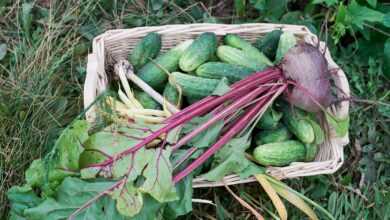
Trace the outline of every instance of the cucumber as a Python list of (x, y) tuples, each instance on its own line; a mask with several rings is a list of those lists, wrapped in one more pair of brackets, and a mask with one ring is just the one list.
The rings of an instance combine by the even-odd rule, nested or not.
[(275, 60), (276, 63), (280, 62), (283, 58), (285, 54), (290, 48), (294, 47), (297, 43), (297, 41), (294, 35), (290, 32), (283, 32), (283, 34), (281, 34), (278, 44)]
[(145, 109), (161, 109), (161, 107), (159, 103), (155, 101), (152, 97), (145, 92), (136, 90), (134, 90), (134, 93), (135, 97)]
[(168, 78), (168, 74), (164, 71), (172, 72), (178, 69), (179, 60), (183, 53), (191, 44), (192, 40), (187, 41), (183, 42), (171, 49), (165, 53), (160, 55), (153, 61), (149, 62), (140, 69), (137, 74), (144, 81), (152, 87), (158, 91), (162, 91)]
[(158, 54), (161, 48), (161, 36), (158, 34), (153, 32), (148, 34), (143, 38), (143, 39), (139, 41), (129, 55), (128, 58), (130, 62), (136, 70), (140, 68), (152, 59), (154, 59)]
[(169, 102), (179, 108), (180, 108), (182, 100), (181, 99), (179, 92), (176, 87), (169, 82), (168, 82), (165, 87), (163, 93), (164, 98)]
[(271, 143), (258, 146), (254, 150), (253, 155), (256, 161), (260, 164), (266, 166), (283, 166), (288, 165), (292, 162), (301, 161), (305, 160), (306, 152), (305, 146), (301, 142), (293, 140), (288, 141)]
[(254, 72), (252, 69), (242, 66), (238, 65), (219, 62), (208, 62), (203, 64), (196, 69), (196, 73), (198, 76), (206, 78), (221, 79), (225, 77), (228, 79), (229, 83), (233, 83), (242, 79)]
[(295, 112), (290, 111), (286, 111), (284, 114), (283, 120), (290, 131), (292, 133), (301, 141), (304, 143), (309, 144), (314, 142), (315, 137), (314, 130), (310, 123), (305, 117), (303, 117), (301, 113), (298, 112), (301, 110), (295, 109)]
[(306, 153), (305, 160), (306, 161), (313, 161), (315, 158), (317, 154), (318, 150), (318, 146), (319, 145), (311, 143), (313, 144), (305, 144)]
[(222, 61), (230, 64), (241, 65), (249, 68), (256, 71), (262, 70), (267, 66), (261, 63), (260, 63), (251, 57), (249, 56), (242, 50), (229, 46), (222, 45), (217, 48), (217, 54), (218, 58)]
[(323, 130), (318, 123), (311, 118), (307, 118), (305, 119), (309, 122), (313, 129), (315, 138), (314, 141), (315, 144), (318, 145), (323, 143), (325, 139), (325, 134)]
[(213, 33), (207, 32), (202, 34), (197, 38), (193, 41), (193, 42), (184, 52), (182, 56), (179, 61), (179, 65), (181, 69), (182, 70), (188, 72), (189, 72), (194, 70), (203, 63), (209, 60), (215, 53), (217, 46), (217, 38), (215, 34)]
[(173, 72), (170, 77), (174, 77), (174, 81), (179, 85), (182, 91), (183, 95), (189, 98), (189, 100), (195, 101), (203, 98), (209, 95), (214, 91), (218, 84), (220, 80), (203, 78), (182, 73), (178, 72)]
[(275, 30), (268, 33), (262, 38), (257, 39), (255, 43), (255, 47), (257, 48), (265, 55), (269, 58), (273, 60), (275, 59), (276, 52), (277, 50), (280, 37), (283, 32), (280, 30)]
[(285, 126), (284, 126), (277, 127), (279, 128), (268, 130), (264, 130), (257, 132), (254, 136), (255, 143), (257, 146), (262, 144), (266, 144), (276, 142), (280, 142), (288, 140), (291, 136), (291, 134)]
[(257, 128), (266, 129), (273, 129), (277, 127), (279, 122), (283, 115), (283, 113), (275, 111), (272, 107), (270, 107), (265, 111), (263, 115), (260, 119), (258, 123), (256, 125)]
[(239, 49), (243, 50), (247, 55), (266, 67), (267, 66), (271, 66), (273, 65), (271, 61), (261, 52), (249, 42), (243, 39), (237, 35), (235, 34), (228, 34), (224, 37), (224, 41), (226, 45)]

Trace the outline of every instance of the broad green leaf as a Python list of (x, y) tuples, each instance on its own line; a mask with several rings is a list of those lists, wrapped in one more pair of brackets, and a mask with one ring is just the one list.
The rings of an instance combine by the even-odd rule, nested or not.
[(3, 60), (7, 53), (7, 44), (3, 43), (4, 44), (0, 44), (0, 61)]
[(159, 214), (164, 205), (165, 204), (160, 203), (148, 195), (144, 195), (143, 200), (143, 205), (144, 203), (142, 210), (135, 216), (130, 219), (132, 220), (144, 220), (159, 219)]
[[(50, 220), (63, 219), (68, 217), (79, 208), (81, 207), (92, 198), (113, 186), (114, 182), (110, 181), (98, 182), (88, 182), (72, 177), (66, 177), (58, 189), (54, 198), (48, 198), (37, 206), (23, 210), (27, 219), (36, 220)], [(108, 214), (112, 215), (112, 213), (105, 213), (105, 207), (106, 203), (103, 203), (101, 199), (89, 206), (78, 214), (75, 219), (105, 219)]]
[(164, 219), (175, 219), (179, 216), (186, 214), (192, 211), (192, 196), (193, 192), (192, 183), (192, 175), (190, 175), (175, 185), (176, 189), (179, 199), (176, 201), (169, 202), (164, 208)]
[(229, 83), (228, 82), (227, 78), (223, 77), (219, 82), (216, 87), (212, 93), (212, 95), (221, 96), (230, 91)]
[(128, 181), (132, 181), (136, 179), (142, 172), (149, 162), (153, 160), (154, 153), (154, 149), (149, 150), (145, 150), (145, 148), (142, 148), (139, 150), (134, 154), (129, 155), (115, 162), (113, 166), (112, 173), (114, 178), (118, 178), (127, 175)]
[(143, 206), (143, 197), (141, 193), (133, 186), (133, 183), (127, 182), (124, 186), (124, 187), (116, 189), (112, 194), (112, 198), (116, 200), (116, 207), (119, 213), (125, 216), (132, 217), (139, 213), (141, 210)]
[(42, 160), (40, 159), (36, 159), (38, 160), (34, 160), (26, 171), (25, 174), (25, 179), (28, 185), (35, 187), (42, 186), (40, 185), (44, 182), (45, 174), (45, 168)]
[(206, 179), (212, 181), (221, 180), (225, 176), (229, 174), (237, 173), (238, 174), (245, 169), (250, 165), (250, 161), (245, 158), (245, 152), (250, 146), (251, 141), (249, 136), (250, 132), (246, 133), (248, 134), (241, 136), (243, 137), (234, 138), (231, 140), (216, 153), (214, 157), (213, 164), (211, 170), (202, 176)]
[(28, 185), (23, 185), (25, 186), (15, 186), (9, 189), (7, 193), (7, 197), (10, 203), (10, 219), (25, 219), (24, 214), (25, 213), (23, 213), (25, 209), (33, 207), (37, 205), (41, 202), (41, 198), (40, 198), (33, 192), (32, 188)]
[(143, 174), (145, 180), (139, 189), (143, 192), (149, 194), (155, 199), (160, 202), (167, 202), (176, 200), (177, 198), (176, 190), (172, 180), (172, 167), (169, 159), (171, 154), (171, 150), (158, 148), (159, 149), (151, 149), (147, 151), (154, 156), (147, 159), (149, 159), (147, 167), (144, 169)]
[(26, 171), (25, 174), (26, 182), (33, 187), (40, 187), (44, 195), (51, 195), (64, 178), (68, 176), (72, 176), (76, 175), (79, 168), (78, 163), (80, 153), (83, 151), (82, 144), (88, 137), (89, 124), (85, 121), (80, 120), (73, 123), (65, 129), (57, 140), (54, 147), (55, 153), (53, 157), (48, 157), (43, 160), (39, 159), (35, 160)]
[(266, 170), (265, 168), (256, 164), (252, 162), (250, 162), (250, 163), (245, 169), (241, 170), (238, 174), (242, 180), (243, 179), (244, 179), (257, 174), (264, 174)]
[(100, 169), (95, 167), (91, 167), (89, 168), (85, 168), (80, 170), (81, 178), (84, 179), (91, 179), (96, 178), (97, 174), (99, 173)]
[[(144, 124), (140, 122), (139, 123), (129, 124), (118, 124), (112, 125), (90, 136), (90, 138), (83, 144), (85, 151), (81, 153), (79, 162), (81, 168), (89, 167), (88, 165), (101, 162), (105, 160), (109, 157), (121, 152), (134, 146), (138, 143), (144, 138), (151, 134), (151, 131), (154, 131), (161, 127), (161, 125)], [(149, 129), (150, 131), (144, 130)]]
[(79, 159), (80, 155), (84, 149), (82, 145), (88, 138), (88, 133), (89, 125), (87, 121), (83, 120), (78, 120), (73, 123), (67, 128), (64, 131), (56, 142), (54, 147), (57, 151), (58, 156), (55, 160), (55, 168), (58, 168), (68, 170), (79, 170)]
[[(224, 120), (219, 120), (208, 128), (200, 133), (188, 142), (188, 145), (193, 146), (199, 148), (203, 148), (211, 146), (217, 139), (221, 131), (224, 124)], [(189, 133), (200, 125), (204, 123), (209, 120), (212, 116), (213, 115), (209, 114), (201, 117), (197, 117), (191, 120), (189, 123), (185, 124), (182, 130), (182, 133), (185, 134)]]
[(363, 29), (363, 26), (365, 22), (380, 22), (382, 23), (384, 18), (384, 14), (380, 12), (358, 4), (355, 0), (354, 0), (350, 2), (350, 3), (347, 7), (347, 22), (352, 24), (356, 26), (361, 29)]
[(336, 118), (333, 116), (331, 116), (327, 114), (324, 115), (326, 115), (326, 119), (329, 124), (334, 128), (338, 137), (343, 137), (348, 133), (349, 125), (349, 116), (345, 117), (347, 118), (341, 119)]

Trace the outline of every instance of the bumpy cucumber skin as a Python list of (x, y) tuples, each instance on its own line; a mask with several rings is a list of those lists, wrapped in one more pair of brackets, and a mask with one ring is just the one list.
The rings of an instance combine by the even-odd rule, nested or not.
[(306, 118), (306, 119), (311, 125), (313, 129), (315, 138), (314, 143), (318, 145), (323, 143), (325, 139), (325, 134), (323, 130), (317, 122), (310, 118)]
[(275, 30), (266, 34), (263, 38), (259, 38), (255, 43), (255, 47), (259, 49), (262, 52), (269, 58), (273, 60), (275, 59), (276, 52), (277, 50), (280, 37), (283, 32), (280, 30)]
[(255, 60), (264, 66), (264, 68), (268, 66), (272, 66), (273, 65), (271, 61), (261, 52), (249, 42), (243, 39), (239, 36), (235, 34), (227, 34), (224, 38), (224, 43), (228, 45), (235, 48), (243, 50), (247, 55)]
[(315, 138), (314, 130), (310, 123), (307, 119), (307, 116), (304, 116), (305, 113), (301, 110), (295, 108), (293, 109), (284, 110), (284, 115), (283, 120), (285, 125), (286, 125), (290, 132), (294, 134), (298, 139), (304, 143), (305, 143), (309, 144), (314, 142)]
[(293, 140), (288, 141), (271, 143), (267, 144), (261, 145), (255, 148), (253, 155), (256, 161), (260, 164), (266, 166), (283, 166), (288, 165), (292, 162), (301, 161), (305, 160), (306, 152), (305, 146), (301, 142)]
[(132, 50), (128, 57), (130, 62), (136, 70), (140, 68), (152, 59), (154, 59), (158, 54), (161, 48), (161, 36), (158, 34), (153, 32), (148, 34), (136, 44), (135, 48)]
[(315, 158), (317, 154), (318, 150), (318, 145), (313, 143), (311, 144), (305, 144), (306, 153), (305, 160), (305, 161), (310, 162), (308, 161), (313, 161)]
[(217, 79), (221, 79), (224, 77), (228, 78), (229, 83), (233, 83), (238, 81), (241, 80), (249, 75), (254, 72), (252, 69), (242, 66), (233, 64), (218, 62), (208, 62), (203, 64), (196, 69), (196, 74), (201, 77), (208, 78)]
[(252, 69), (253, 70), (257, 71), (262, 70), (266, 67), (264, 64), (260, 63), (251, 57), (247, 55), (245, 51), (229, 46), (222, 45), (217, 48), (217, 55), (220, 60), (224, 62), (237, 65), (241, 65)]
[(207, 32), (202, 34), (196, 39), (193, 42), (184, 52), (182, 56), (179, 61), (179, 65), (181, 70), (188, 72), (195, 70), (199, 66), (209, 60), (215, 53), (217, 46), (217, 39), (214, 33)]
[(190, 75), (178, 72), (174, 72), (171, 74), (175, 81), (180, 87), (184, 96), (188, 97), (190, 101), (191, 100), (195, 101), (205, 97), (209, 95), (214, 91), (217, 86), (219, 82), (219, 80), (213, 79), (209, 79)]
[(180, 108), (181, 104), (181, 100), (179, 92), (176, 87), (172, 85), (168, 82), (165, 87), (163, 93), (164, 98), (169, 102), (179, 108)]
[(284, 126), (277, 127), (279, 128), (268, 130), (263, 130), (256, 133), (254, 137), (255, 143), (257, 146), (259, 145), (277, 142), (288, 141), (291, 136), (291, 134), (285, 126)]
[(160, 55), (153, 61), (149, 62), (140, 69), (137, 74), (142, 80), (158, 91), (162, 91), (168, 78), (168, 76), (164, 69), (169, 72), (176, 71), (178, 68), (179, 60), (185, 50), (189, 47), (193, 40), (189, 40), (182, 43), (173, 48), (165, 53)]
[(281, 118), (282, 118), (283, 114), (283, 113), (275, 111), (273, 108), (268, 108), (259, 121), (256, 125), (257, 128), (266, 129), (273, 129), (277, 127)]
[(151, 96), (146, 93), (142, 91), (136, 91), (135, 89), (134, 93), (135, 97), (145, 109), (161, 109), (161, 107), (159, 103), (154, 100)]

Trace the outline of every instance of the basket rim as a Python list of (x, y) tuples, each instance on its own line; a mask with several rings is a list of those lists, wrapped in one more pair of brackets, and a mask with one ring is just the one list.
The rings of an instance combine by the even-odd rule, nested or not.
[[(325, 52), (325, 56), (328, 62), (330, 68), (338, 69), (334, 77), (343, 85), (344, 94), (349, 96), (350, 91), (347, 79), (344, 72), (334, 61), (331, 56), (329, 51), (324, 42), (319, 41), (318, 37), (311, 32), (306, 26), (298, 25), (263, 23), (229, 24), (197, 23), (192, 24), (179, 24), (156, 26), (148, 26), (125, 29), (119, 29), (109, 30), (97, 36), (93, 40), (93, 52), (88, 56), (87, 75), (86, 80), (99, 80), (96, 75), (100, 65), (99, 61), (105, 62), (105, 58), (100, 56), (105, 55), (104, 48), (105, 40), (128, 34), (132, 34), (136, 33), (141, 36), (154, 31), (158, 33), (165, 34), (171, 29), (184, 29), (183, 33), (193, 29), (201, 33), (204, 27), (222, 28), (222, 30), (211, 31), (220, 35), (233, 32), (228, 30), (223, 30), (223, 28), (239, 28), (232, 33), (244, 33), (248, 32), (248, 28), (263, 28), (268, 32), (278, 29), (292, 32), (295, 34), (303, 34), (304, 40), (312, 44), (319, 43), (320, 47)], [(339, 157), (332, 160), (326, 160), (303, 163), (292, 164), (286, 167), (278, 168), (271, 167), (271, 169), (266, 168), (270, 174), (280, 179), (289, 178), (294, 178), (304, 176), (334, 173), (342, 164), (344, 159), (342, 147), (349, 143), (348, 134), (344, 137), (338, 138), (332, 137), (330, 141), (330, 145), (334, 145)], [(207, 181), (200, 177), (194, 178), (194, 188), (199, 187), (210, 187), (244, 183), (256, 181), (254, 178), (250, 178), (241, 180), (237, 175), (233, 175), (233, 179), (224, 179), (220, 181), (214, 182)], [(327, 169), (320, 170), (316, 172), (308, 173), (292, 173), (286, 168), (299, 167), (300, 164), (310, 165), (321, 164)], [(337, 106), (333, 106), (329, 109), (337, 116), (342, 117), (349, 115), (349, 101), (343, 101)], [(94, 87), (85, 83), (84, 86), (84, 97), (85, 99), (87, 93), (93, 90), (98, 90), (97, 86)], [(84, 108), (89, 107), (84, 99)], [(93, 73), (94, 76), (88, 73)], [(105, 63), (102, 64), (104, 68)], [(174, 34), (179, 34), (175, 32)]]

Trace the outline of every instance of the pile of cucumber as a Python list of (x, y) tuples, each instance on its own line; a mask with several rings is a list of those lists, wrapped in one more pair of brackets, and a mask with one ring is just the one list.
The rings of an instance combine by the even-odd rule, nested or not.
[[(129, 61), (133, 66), (136, 74), (173, 104), (179, 107), (184, 107), (212, 94), (222, 79), (227, 80), (230, 84), (238, 81), (255, 72), (260, 71), (272, 66), (279, 61), (285, 52), (297, 43), (293, 34), (275, 30), (260, 38), (253, 44), (234, 34), (226, 34), (219, 43), (216, 34), (207, 32), (201, 34), (195, 39), (182, 42), (165, 52), (160, 52), (161, 46), (161, 36), (156, 33), (150, 33), (140, 40), (128, 56)], [(269, 108), (257, 124), (252, 138), (254, 147), (253, 156), (258, 163), (265, 166), (284, 166), (297, 161), (313, 161), (318, 151), (318, 145), (324, 141), (325, 136), (323, 131), (316, 121), (314, 116), (285, 104), (281, 104), (282, 100), (277, 100), (273, 107)], [(144, 92), (135, 90), (135, 96), (144, 108), (161, 109), (160, 105)]]

